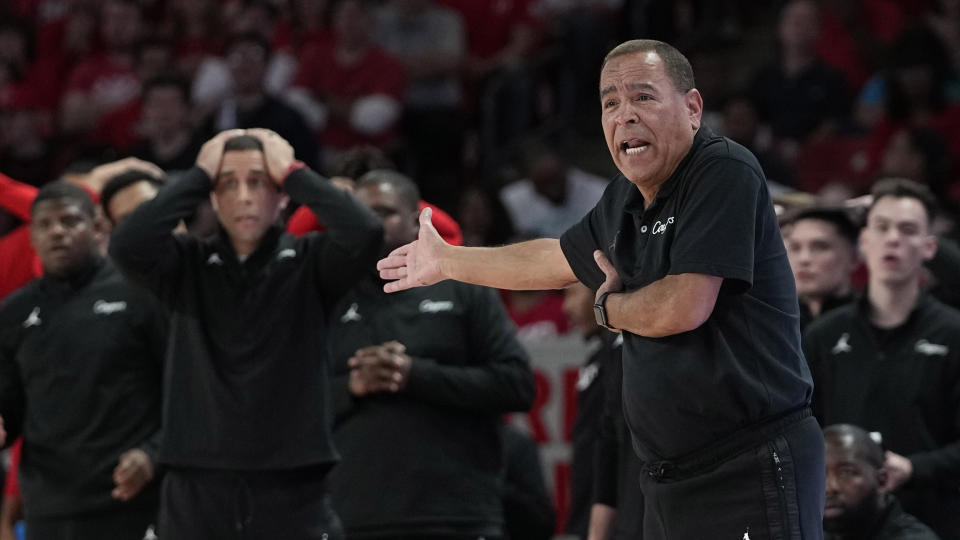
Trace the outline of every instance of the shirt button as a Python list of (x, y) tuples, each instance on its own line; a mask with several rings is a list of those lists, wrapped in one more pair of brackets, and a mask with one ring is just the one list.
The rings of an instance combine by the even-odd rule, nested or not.
[(645, 225), (641, 227), (640, 230), (641, 233), (646, 233), (648, 229), (649, 228)]

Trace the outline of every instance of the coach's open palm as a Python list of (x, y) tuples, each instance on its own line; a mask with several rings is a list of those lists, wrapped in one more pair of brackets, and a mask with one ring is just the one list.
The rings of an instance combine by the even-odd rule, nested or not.
[(417, 240), (396, 249), (383, 259), (379, 261), (377, 265), (381, 278), (389, 281), (384, 287), (385, 292), (389, 293), (416, 287), (430, 285), (445, 279), (441, 271), (440, 258), (440, 251), (449, 246), (441, 237), (432, 224), (432, 212), (431, 208), (424, 208), (419, 217), (419, 231)]

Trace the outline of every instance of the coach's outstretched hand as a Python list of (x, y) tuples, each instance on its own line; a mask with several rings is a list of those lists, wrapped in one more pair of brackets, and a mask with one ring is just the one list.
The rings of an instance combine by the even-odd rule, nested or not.
[(450, 247), (441, 237), (431, 222), (432, 212), (431, 208), (425, 208), (419, 215), (419, 231), (417, 240), (396, 249), (376, 264), (382, 279), (390, 280), (384, 287), (384, 291), (390, 293), (416, 287), (430, 285), (446, 279), (443, 274), (440, 262), (442, 251)]

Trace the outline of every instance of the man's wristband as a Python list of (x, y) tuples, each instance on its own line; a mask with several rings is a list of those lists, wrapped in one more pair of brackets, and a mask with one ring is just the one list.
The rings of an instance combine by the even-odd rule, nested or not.
[(308, 168), (306, 164), (299, 160), (294, 160), (287, 169), (283, 175), (281, 183), (285, 183), (285, 182), (289, 175), (298, 170)]
[(611, 291), (608, 291), (601, 294), (593, 306), (595, 317), (597, 324), (609, 330), (619, 330), (610, 324), (606, 307), (606, 300)]

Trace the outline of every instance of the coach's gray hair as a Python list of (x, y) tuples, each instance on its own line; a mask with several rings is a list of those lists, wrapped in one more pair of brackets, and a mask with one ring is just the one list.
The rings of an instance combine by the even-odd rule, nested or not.
[(654, 52), (663, 60), (667, 73), (678, 91), (684, 94), (695, 87), (695, 80), (693, 70), (689, 61), (678, 49), (662, 41), (646, 39), (636, 39), (621, 43), (609, 52), (604, 59), (602, 68), (606, 65), (609, 60), (621, 56), (635, 53)]

